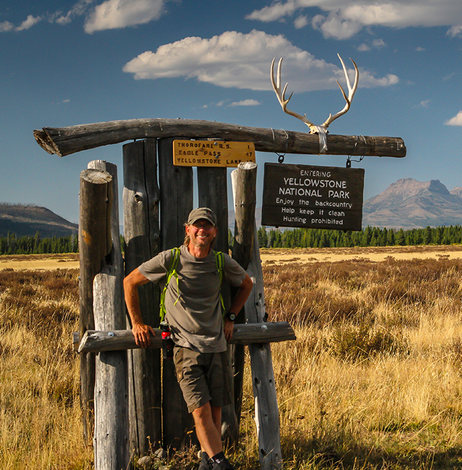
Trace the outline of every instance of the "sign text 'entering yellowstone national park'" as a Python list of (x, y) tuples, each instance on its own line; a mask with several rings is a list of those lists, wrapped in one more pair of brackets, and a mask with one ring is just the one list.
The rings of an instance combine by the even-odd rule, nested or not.
[(287, 164), (281, 164), (265, 163), (262, 217), (261, 225), (281, 227), (294, 227), (360, 231), (362, 222), (363, 189), (364, 185), (364, 169), (358, 169)]

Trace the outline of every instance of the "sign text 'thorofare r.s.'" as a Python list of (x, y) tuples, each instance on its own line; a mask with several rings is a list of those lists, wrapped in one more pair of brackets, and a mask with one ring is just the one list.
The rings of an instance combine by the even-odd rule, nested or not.
[(187, 140), (173, 140), (173, 162), (175, 166), (217, 167), (236, 167), (242, 162), (255, 162), (255, 147), (253, 143), (247, 142), (215, 141)]
[(361, 230), (364, 178), (364, 169), (358, 169), (287, 164), (281, 164), (265, 163), (262, 217), (262, 225), (281, 227), (294, 227), (345, 230)]

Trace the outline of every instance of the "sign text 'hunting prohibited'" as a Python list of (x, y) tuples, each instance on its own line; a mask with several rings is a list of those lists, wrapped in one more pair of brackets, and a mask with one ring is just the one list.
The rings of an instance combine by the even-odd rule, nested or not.
[(302, 165), (265, 163), (262, 218), (262, 225), (281, 227), (294, 227), (345, 230), (361, 230), (364, 179), (364, 169), (351, 169)]

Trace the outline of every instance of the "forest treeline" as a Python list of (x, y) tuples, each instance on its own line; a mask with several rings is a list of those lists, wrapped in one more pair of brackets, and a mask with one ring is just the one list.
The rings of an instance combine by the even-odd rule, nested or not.
[(289, 230), (269, 229), (262, 227), (258, 230), (259, 247), (276, 248), (300, 248), (347, 247), (388, 246), (403, 246), (426, 245), (449, 245), (462, 243), (462, 226), (458, 226), (432, 227), (427, 227), (423, 229), (400, 230), (372, 227), (367, 227), (360, 231), (346, 231), (298, 228)]
[[(261, 248), (296, 248), (351, 247), (386, 246), (442, 245), (462, 244), (462, 226), (458, 226), (434, 227), (427, 227), (423, 229), (400, 230), (372, 227), (367, 227), (358, 232), (315, 229), (268, 229), (262, 226), (258, 231), (258, 241)], [(8, 233), (6, 237), (0, 237), (0, 255), (22, 254), (73, 253), (78, 253), (78, 235), (71, 235), (63, 237), (41, 238), (39, 231), (33, 236), (18, 237), (13, 233)], [(232, 243), (232, 234), (229, 230), (229, 236), (230, 246)]]
[(78, 235), (72, 235), (61, 237), (41, 238), (39, 231), (33, 236), (27, 236), (17, 237), (15, 233), (8, 232), (7, 237), (0, 237), (0, 255), (23, 254), (39, 254), (72, 253), (78, 253)]

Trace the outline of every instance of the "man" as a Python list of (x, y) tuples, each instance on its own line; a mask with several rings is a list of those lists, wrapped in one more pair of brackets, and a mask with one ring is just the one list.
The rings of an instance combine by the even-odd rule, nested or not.
[[(165, 294), (166, 317), (174, 344), (174, 360), (177, 377), (189, 411), (193, 416), (202, 453), (201, 469), (233, 469), (223, 453), (221, 438), (221, 407), (232, 402), (226, 351), (228, 342), (232, 337), (235, 317), (243, 307), (252, 289), (253, 283), (241, 266), (226, 254), (223, 254), (223, 280), (239, 288), (223, 321), (220, 291), (220, 281), (213, 246), (217, 235), (216, 216), (210, 208), (200, 208), (192, 210), (185, 225), (185, 243), (180, 249), (180, 256), (176, 270), (177, 276), (171, 278)], [(153, 328), (143, 322), (140, 311), (137, 287), (148, 282), (165, 282), (172, 257), (172, 250), (167, 250), (144, 263), (127, 276), (124, 281), (125, 299), (136, 343), (141, 347), (150, 345), (150, 335), (155, 335)]]

